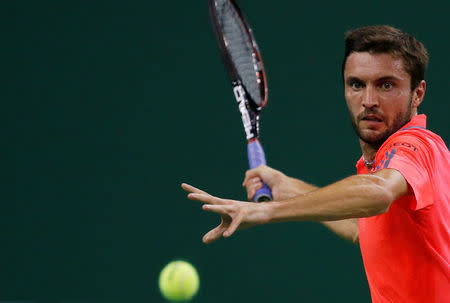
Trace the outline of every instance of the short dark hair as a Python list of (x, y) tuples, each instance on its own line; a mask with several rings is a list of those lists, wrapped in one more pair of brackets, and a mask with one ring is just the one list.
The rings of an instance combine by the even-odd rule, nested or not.
[(423, 44), (415, 38), (407, 33), (394, 27), (386, 25), (376, 25), (364, 27), (349, 31), (345, 35), (345, 53), (342, 66), (342, 75), (344, 75), (345, 64), (349, 55), (354, 52), (368, 52), (374, 54), (386, 53), (402, 59), (405, 70), (411, 77), (411, 90), (414, 90), (425, 77), (425, 72), (428, 62), (429, 55)]

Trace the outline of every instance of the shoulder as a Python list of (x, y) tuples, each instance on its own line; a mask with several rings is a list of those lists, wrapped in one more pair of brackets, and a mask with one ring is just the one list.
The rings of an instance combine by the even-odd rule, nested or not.
[(379, 152), (384, 153), (387, 151), (391, 151), (395, 149), (396, 152), (420, 154), (421, 153), (428, 154), (433, 154), (437, 152), (448, 152), (448, 149), (445, 143), (439, 135), (425, 128), (412, 126), (414, 127), (405, 128), (400, 130), (387, 139), (385, 143), (380, 147)]
[(376, 165), (374, 170), (377, 170), (388, 167), (393, 158), (407, 162), (413, 162), (427, 166), (434, 162), (435, 155), (444, 153), (449, 151), (440, 137), (431, 131), (421, 127), (409, 127), (398, 131), (387, 139), (377, 152), (375, 160)]

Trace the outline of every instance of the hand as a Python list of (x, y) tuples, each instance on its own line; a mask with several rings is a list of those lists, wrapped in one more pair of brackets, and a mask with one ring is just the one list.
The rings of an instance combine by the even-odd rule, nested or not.
[(221, 223), (215, 228), (209, 231), (203, 238), (203, 243), (210, 243), (222, 237), (230, 237), (236, 230), (245, 228), (264, 223), (268, 221), (268, 213), (265, 209), (264, 203), (252, 203), (218, 198), (190, 185), (183, 183), (182, 188), (188, 193), (188, 198), (192, 200), (196, 200), (204, 203), (202, 207), (203, 210), (218, 213), (221, 217)]
[(247, 171), (242, 185), (246, 187), (248, 199), (252, 201), (255, 194), (258, 189), (262, 188), (263, 185), (262, 180), (271, 188), (274, 200), (280, 201), (294, 197), (313, 189), (314, 188), (304, 188), (308, 185), (302, 181), (289, 177), (279, 171), (263, 165), (256, 168), (248, 170)]

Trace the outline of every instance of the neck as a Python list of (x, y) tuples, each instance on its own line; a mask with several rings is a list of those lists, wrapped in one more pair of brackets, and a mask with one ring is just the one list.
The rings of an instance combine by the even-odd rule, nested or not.
[(363, 156), (363, 158), (367, 168), (372, 168), (373, 160), (374, 162), (375, 158), (377, 152), (379, 148), (379, 146), (374, 146), (369, 144), (365, 142), (360, 139), (360, 144)]

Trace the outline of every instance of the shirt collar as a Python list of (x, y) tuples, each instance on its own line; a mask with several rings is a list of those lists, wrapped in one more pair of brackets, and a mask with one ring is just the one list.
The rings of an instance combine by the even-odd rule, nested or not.
[(426, 128), (426, 120), (427, 118), (425, 114), (419, 114), (421, 115), (417, 115), (411, 118), (411, 120), (403, 126), (400, 130), (411, 127), (419, 127)]
[[(414, 127), (419, 127), (426, 128), (426, 120), (427, 118), (425, 114), (421, 114), (415, 116), (411, 118), (412, 119), (397, 131), (399, 131), (407, 128)], [(355, 165), (358, 171), (363, 170), (365, 167), (364, 160), (362, 156), (360, 158)]]

